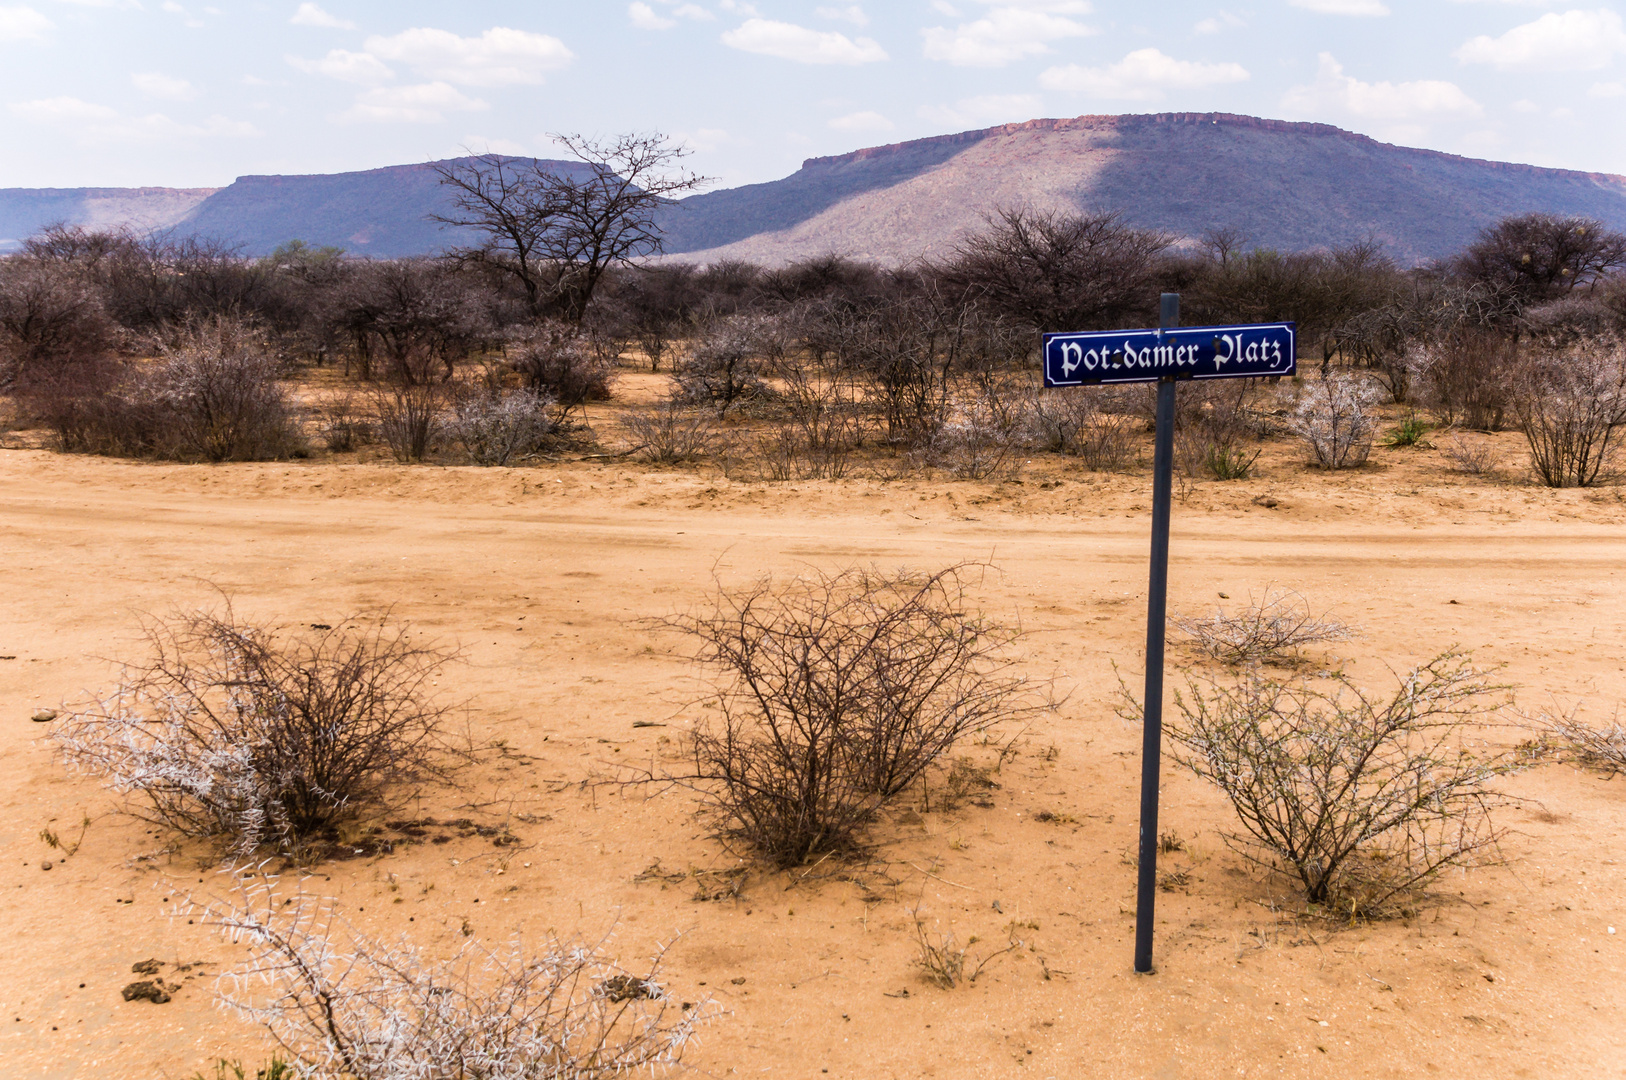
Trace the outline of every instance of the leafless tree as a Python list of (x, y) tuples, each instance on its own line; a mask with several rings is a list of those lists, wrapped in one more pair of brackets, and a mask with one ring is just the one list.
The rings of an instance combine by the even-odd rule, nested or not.
[(1608, 273), (1626, 267), (1626, 237), (1594, 219), (1537, 212), (1508, 218), (1483, 230), (1473, 244), (1453, 262), (1453, 269), (1463, 277), (1512, 292), (1524, 305), (1554, 298), (1592, 284)]
[(1008, 207), (991, 215), (984, 230), (967, 239), (943, 272), (947, 278), (975, 289), (993, 311), (1016, 318), (1039, 330), (1102, 328), (1147, 305), (1158, 256), (1170, 246), (1171, 237), (1130, 227), (1115, 213), (1072, 214)]
[(447, 225), (477, 229), (487, 236), (483, 247), (461, 251), (462, 258), (492, 266), (521, 283), (534, 315), (552, 314), (574, 324), (580, 321), (607, 269), (662, 250), (658, 212), (673, 196), (699, 188), (706, 180), (677, 166), (687, 152), (659, 134), (626, 134), (603, 140), (575, 135), (553, 135), (580, 164), (514, 158), (493, 154), (473, 156), (436, 167), (456, 209), (434, 218)]

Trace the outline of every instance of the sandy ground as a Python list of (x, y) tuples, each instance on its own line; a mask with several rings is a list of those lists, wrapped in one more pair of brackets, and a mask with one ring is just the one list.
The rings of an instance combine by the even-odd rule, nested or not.
[[(1039, 462), (1016, 485), (877, 480), (745, 486), (718, 478), (588, 463), (510, 470), (320, 463), (202, 467), (142, 464), (0, 451), (0, 802), (0, 1072), (9, 1077), (188, 1076), (220, 1055), (259, 1060), (265, 1035), (215, 1007), (213, 977), (242, 954), (168, 911), (174, 898), (230, 890), (216, 866), (132, 821), (94, 781), (65, 774), (30, 714), (108, 682), (107, 658), (136, 655), (138, 618), (232, 594), (241, 613), (286, 626), (383, 606), (467, 653), (441, 689), (469, 703), (475, 736), (505, 742), (450, 789), (427, 790), (414, 813), (510, 825), (523, 845), (499, 850), (477, 835), (318, 865), (303, 887), (338, 899), (360, 926), (442, 949), (547, 930), (603, 936), (632, 964), (675, 937), (666, 968), (675, 993), (725, 1009), (686, 1060), (698, 1074), (809, 1077), (1588, 1077), (1626, 1074), (1625, 783), (1550, 764), (1515, 778), (1506, 866), (1449, 875), (1421, 918), (1344, 928), (1296, 918), (1290, 892), (1258, 877), (1218, 841), (1230, 811), (1198, 780), (1166, 769), (1163, 822), (1188, 841), (1169, 864), (1190, 873), (1188, 887), (1159, 896), (1156, 976), (1130, 973), (1139, 736), (1111, 714), (1115, 659), (1134, 682), (1143, 645), (1148, 481)], [(1015, 738), (989, 807), (903, 807), (877, 830), (870, 862), (798, 875), (752, 873), (737, 899), (697, 901), (697, 882), (644, 873), (725, 870), (737, 864), (693, 819), (693, 796), (580, 784), (658, 759), (687, 721), (682, 646), (636, 624), (704, 600), (713, 580), (860, 562), (933, 568), (966, 558), (997, 565), (975, 593), (988, 612), (1022, 621), (1024, 667), (1072, 692), (1066, 703)], [(1459, 643), (1507, 672), (1525, 702), (1584, 695), (1605, 715), (1626, 689), (1626, 507), (1615, 492), (1559, 492), (1450, 477), (1430, 451), (1382, 451), (1357, 475), (1321, 476), (1278, 452), (1253, 481), (1203, 485), (1175, 510), (1171, 598), (1184, 611), (1284, 584), (1364, 627), (1365, 636), (1338, 649), (1365, 681)], [(973, 957), (1017, 934), (1025, 947), (991, 962), (975, 985), (935, 990), (914, 970), (913, 911), (935, 931), (982, 937)], [(120, 1000), (136, 960), (207, 961), (166, 1005)], [(81, 848), (65, 860), (38, 838), (46, 826), (70, 837), (88, 814)], [(1173, 674), (1195, 662), (1175, 649)]]

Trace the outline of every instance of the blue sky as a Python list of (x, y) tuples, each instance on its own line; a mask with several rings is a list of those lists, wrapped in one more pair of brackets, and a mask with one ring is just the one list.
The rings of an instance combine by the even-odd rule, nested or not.
[(1626, 25), (1616, 4), (1531, 0), (1274, 0), (1150, 3), (1145, 0), (640, 0), (428, 3), (423, 0), (207, 3), (191, 0), (0, 0), (0, 186), (219, 186), (242, 174), (332, 172), (454, 156), (464, 148), (551, 155), (550, 132), (663, 131), (692, 147), (691, 166), (727, 186), (787, 176), (807, 157), (1042, 116), (1169, 111), (1223, 111), (1329, 123), (1395, 142), (1475, 156), (1626, 174)]

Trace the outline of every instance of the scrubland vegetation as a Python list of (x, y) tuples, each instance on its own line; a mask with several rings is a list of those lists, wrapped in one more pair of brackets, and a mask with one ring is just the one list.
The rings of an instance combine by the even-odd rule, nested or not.
[[(443, 258), (369, 262), (295, 244), (255, 261), (200, 242), (51, 228), (0, 264), (0, 381), (13, 427), (63, 452), (202, 462), (321, 458), (510, 467), (588, 455), (761, 482), (923, 472), (970, 480), (1009, 479), (1033, 454), (1060, 454), (1101, 472), (1143, 469), (1150, 398), (1134, 389), (1040, 393), (1035, 372), (1037, 331), (1149, 324), (1158, 292), (1180, 291), (1186, 323), (1296, 319), (1302, 375), (1286, 382), (1224, 381), (1182, 386), (1175, 449), (1186, 482), (1247, 479), (1268, 440), (1298, 439), (1306, 470), (1361, 469), (1377, 446), (1440, 449), (1440, 467), (1483, 476), (1496, 467), (1475, 433), (1518, 429), (1529, 448), (1527, 483), (1564, 488), (1614, 481), (1626, 416), (1626, 240), (1591, 222), (1534, 215), (1502, 222), (1447, 264), (1403, 270), (1369, 244), (1300, 255), (1250, 249), (1233, 231), (1184, 247), (1112, 217), (1006, 211), (943, 263), (888, 269), (832, 257), (778, 268), (631, 264), (658, 244), (637, 235), (636, 199), (619, 255), (592, 266), (566, 236), (539, 248), (503, 239)], [(960, 750), (1036, 720), (1054, 703), (1019, 663), (1019, 631), (970, 604), (971, 565), (927, 570), (823, 569), (714, 590), (710, 602), (643, 624), (684, 644), (704, 682), (676, 757), (615, 783), (685, 792), (715, 843), (766, 874), (863, 857), (886, 810), (935, 786), (951, 801), (997, 785)], [(1220, 834), (1311, 918), (1341, 925), (1415, 913), (1441, 874), (1496, 859), (1509, 778), (1543, 757), (1488, 747), (1486, 725), (1514, 722), (1507, 685), (1459, 651), (1417, 660), (1383, 692), (1356, 681), (1332, 657), (1312, 676), (1304, 650), (1354, 640), (1359, 631), (1293, 591), (1270, 589), (1231, 611), (1174, 620), (1198, 648), (1169, 729), (1178, 765), (1218, 790), (1235, 814)], [(455, 682), (455, 653), (378, 614), (292, 634), (243, 620), (229, 606), (149, 623), (146, 656), (129, 659), (112, 688), (56, 718), (50, 733), (65, 764), (102, 778), (142, 818), (237, 860), (320, 861), (340, 831), (467, 763), (436, 681)], [(630, 973), (599, 943), (559, 939), (438, 959), (352, 931), (331, 907), (305, 897), (252, 890), (191, 909), (251, 950), (226, 998), (272, 1032), (289, 1057), (266, 1074), (308, 1077), (607, 1076), (672, 1068), (715, 1008), (671, 998), (655, 964)], [(1589, 726), (1572, 711), (1517, 721), (1542, 733), (1541, 748), (1609, 772), (1622, 767), (1621, 725)], [(1022, 943), (976, 957), (915, 913), (918, 964), (933, 985), (952, 991)], [(643, 367), (666, 382), (655, 403), (618, 401), (618, 378)], [(491, 190), (463, 175), (472, 219)]]

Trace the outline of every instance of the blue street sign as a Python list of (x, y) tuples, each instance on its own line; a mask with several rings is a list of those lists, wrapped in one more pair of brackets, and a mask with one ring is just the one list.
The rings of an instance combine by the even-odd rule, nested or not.
[(1281, 323), (1169, 329), (1044, 334), (1044, 386), (1059, 387), (1116, 383), (1155, 382), (1168, 375), (1181, 380), (1294, 375), (1296, 368), (1296, 324)]

